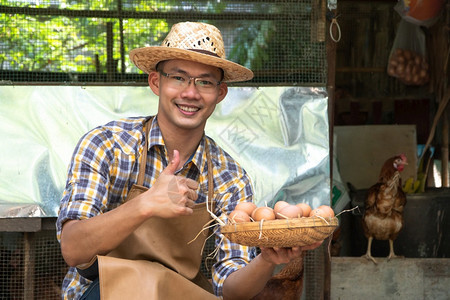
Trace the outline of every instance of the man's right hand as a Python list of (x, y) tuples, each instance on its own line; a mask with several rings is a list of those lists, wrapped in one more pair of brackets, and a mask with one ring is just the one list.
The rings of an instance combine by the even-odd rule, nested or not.
[(149, 205), (150, 212), (150, 216), (156, 216), (164, 218), (170, 218), (184, 215), (188, 215), (192, 213), (195, 202), (198, 197), (197, 191), (198, 187), (198, 183), (191, 179), (175, 175), (175, 172), (178, 170), (180, 161), (179, 152), (174, 149), (173, 158), (169, 165), (165, 168), (158, 178), (153, 186), (146, 192), (141, 195), (143, 200), (146, 205)]
[(178, 151), (174, 151), (173, 160), (163, 171), (155, 183), (150, 189), (129, 201), (112, 210), (88, 219), (80, 220), (70, 220), (64, 223), (61, 238), (61, 248), (64, 259), (71, 267), (88, 262), (97, 254), (105, 254), (115, 248), (131, 233), (150, 217), (154, 216), (168, 218), (191, 214), (194, 203), (198, 197), (197, 193), (198, 183), (193, 180), (174, 175), (180, 162)]

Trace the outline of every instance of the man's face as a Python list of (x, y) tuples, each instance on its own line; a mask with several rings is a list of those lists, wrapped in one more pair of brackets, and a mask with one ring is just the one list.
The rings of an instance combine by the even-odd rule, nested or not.
[[(214, 110), (216, 105), (227, 95), (227, 87), (225, 83), (216, 84), (221, 80), (222, 73), (220, 69), (212, 66), (194, 62), (182, 60), (168, 60), (159, 67), (159, 72), (152, 72), (149, 76), (149, 84), (155, 94), (159, 95), (158, 122), (164, 126), (170, 126), (179, 130), (199, 130), (203, 131), (207, 120)], [(203, 83), (213, 84), (208, 88), (197, 86)], [(194, 84), (195, 78), (200, 78), (197, 82), (198, 85)]]

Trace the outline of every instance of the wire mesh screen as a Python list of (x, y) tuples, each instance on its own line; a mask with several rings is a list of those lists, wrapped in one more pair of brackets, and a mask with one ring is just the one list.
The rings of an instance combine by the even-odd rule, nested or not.
[(43, 231), (35, 233), (9, 232), (0, 232), (0, 299), (6, 300), (27, 299), (44, 299), (48, 300), (57, 299), (61, 299), (61, 289), (62, 281), (68, 268), (63, 259), (60, 253), (60, 248), (55, 236), (55, 231)]
[[(53, 229), (35, 233), (25, 232), (0, 232), (0, 299), (5, 300), (33, 299), (40, 300), (57, 300), (61, 299), (61, 288), (64, 277), (68, 270), (68, 268), (61, 255), (60, 246), (56, 238), (56, 233)], [(215, 259), (210, 257), (214, 252), (215, 248), (214, 243), (214, 238), (210, 238), (206, 244), (204, 250), (201, 271), (207, 278), (211, 278), (211, 269)]]
[[(59, 244), (56, 239), (56, 234), (54, 230), (46, 230), (35, 233), (13, 232), (0, 232), (0, 299), (5, 300), (34, 299), (57, 300), (61, 299), (61, 285), (68, 268), (61, 255)], [(303, 289), (303, 295), (308, 299), (320, 299), (323, 292), (323, 279), (325, 275), (323, 271), (323, 251), (319, 249), (313, 251), (308, 251), (305, 261), (305, 270), (306, 276)], [(209, 238), (205, 244), (202, 263), (200, 270), (207, 278), (211, 278), (211, 269), (215, 260), (210, 256), (215, 253), (214, 238)]]
[(203, 251), (202, 258), (202, 262), (200, 267), (200, 271), (206, 278), (210, 279), (212, 276), (212, 268), (215, 262), (214, 253), (216, 252), (215, 249), (215, 236), (213, 235), (206, 240)]
[(256, 73), (252, 84), (265, 85), (326, 85), (325, 22), (326, 0), (274, 1), (247, 0), (237, 1), (209, 1), (203, 0), (187, 1), (163, 1), (101, 0), (97, 1), (15, 0), (2, 0), (0, 7), (0, 79), (2, 84), (28, 83), (32, 84), (55, 83), (78, 84), (146, 84), (146, 77), (128, 58), (129, 50), (140, 47), (160, 45), (173, 23), (184, 21), (203, 21), (217, 26), (223, 34), (228, 59), (250, 68)]

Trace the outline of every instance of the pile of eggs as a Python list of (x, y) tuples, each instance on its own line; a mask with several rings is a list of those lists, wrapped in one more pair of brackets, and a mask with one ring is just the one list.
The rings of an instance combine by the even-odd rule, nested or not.
[(426, 58), (419, 54), (415, 52), (409, 50), (403, 49), (396, 49), (391, 56), (389, 60), (388, 69), (388, 74), (391, 76), (396, 77), (404, 83), (408, 85), (415, 85), (419, 86), (425, 84), (429, 81), (429, 65), (426, 60)]
[(314, 209), (313, 209), (306, 203), (291, 204), (285, 201), (278, 201), (273, 208), (267, 206), (257, 207), (254, 203), (248, 202), (244, 202), (238, 203), (233, 211), (228, 216), (230, 223), (239, 223), (264, 220), (287, 219), (318, 216), (324, 218), (329, 218), (334, 217), (334, 211), (330, 206), (322, 205)]

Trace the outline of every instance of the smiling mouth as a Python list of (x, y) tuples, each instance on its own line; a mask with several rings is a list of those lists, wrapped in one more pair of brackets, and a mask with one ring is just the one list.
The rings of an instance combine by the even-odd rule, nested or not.
[(186, 106), (182, 105), (177, 105), (178, 108), (184, 111), (189, 112), (195, 112), (199, 111), (199, 108), (195, 107)]

